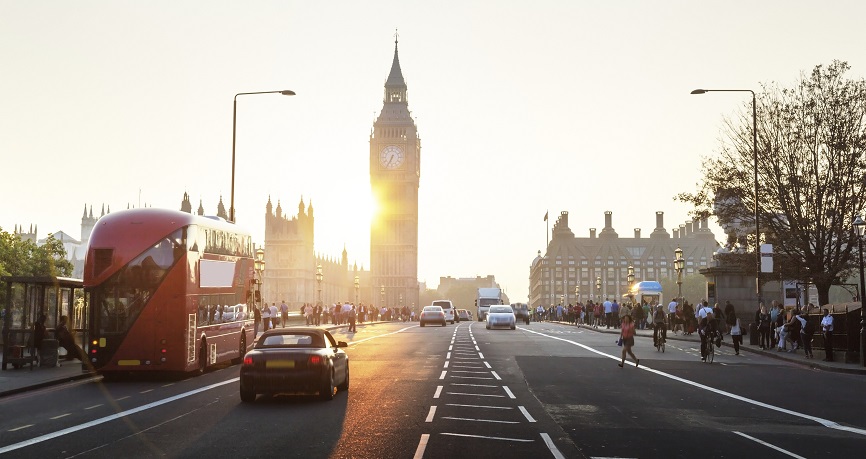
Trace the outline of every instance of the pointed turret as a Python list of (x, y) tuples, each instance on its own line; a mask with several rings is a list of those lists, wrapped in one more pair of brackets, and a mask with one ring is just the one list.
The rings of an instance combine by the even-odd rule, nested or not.
[(272, 205), (271, 197), (269, 194), (268, 200), (266, 206), (266, 213), (268, 216), (272, 215), (273, 206)]
[(276, 209), (276, 216), (277, 218), (281, 218), (282, 214), (282, 210), (280, 200), (278, 200), (278, 203)]
[(300, 201), (298, 207), (298, 217), (300, 217), (304, 215), (305, 211), (305, 205), (303, 200), (303, 196), (301, 196)]
[(228, 216), (224, 205), (222, 196), (221, 194), (220, 199), (218, 205), (217, 216), (222, 218), (226, 220), (228, 220)]
[(182, 201), (180, 210), (187, 213), (192, 213), (192, 209), (190, 199), (189, 201), (189, 196), (187, 192), (184, 192), (183, 199)]
[(203, 216), (205, 211), (204, 212), (203, 203), (201, 199), (200, 200), (200, 204), (198, 208), (197, 213), (198, 215)]
[(407, 103), (407, 86), (403, 77), (399, 61), (398, 50), (398, 41), (395, 37), (395, 44), (394, 55), (390, 72), (385, 84), (385, 95), (384, 102), (398, 102)]

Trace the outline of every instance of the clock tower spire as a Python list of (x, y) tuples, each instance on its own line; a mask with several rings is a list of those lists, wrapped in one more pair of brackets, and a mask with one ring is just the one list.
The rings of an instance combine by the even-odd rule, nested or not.
[(384, 288), (384, 304), (382, 295), (374, 295), (379, 307), (418, 306), (419, 293), (417, 272), (418, 248), (418, 192), (420, 177), (420, 141), (414, 121), (408, 108), (408, 91), (399, 62), (398, 43), (395, 33), (395, 45), (392, 65), (384, 86), (383, 106), (370, 134), (370, 171), (371, 189), (379, 211), (377, 217), (371, 224), (371, 273), (374, 290)]

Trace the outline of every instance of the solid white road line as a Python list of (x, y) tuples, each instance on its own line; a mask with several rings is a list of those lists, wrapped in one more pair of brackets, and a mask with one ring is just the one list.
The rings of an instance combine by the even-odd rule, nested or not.
[(427, 417), (425, 421), (426, 423), (432, 422), (437, 408), (436, 406), (431, 406)]
[(448, 395), (462, 395), (467, 396), (488, 397), (500, 398), (504, 398), (506, 397), (502, 395), (488, 394), (464, 393), (454, 392), (447, 392)]
[(443, 389), (443, 386), (437, 386), (437, 388), (434, 395), (433, 399), (438, 399), (440, 396)]
[(528, 412), (523, 406), (518, 406), (519, 409), (524, 415), (530, 423), (535, 423), (536, 421)]
[(496, 423), (511, 424), (519, 424), (519, 422), (517, 421), (492, 420), (482, 419), (465, 418), (453, 417), (442, 417), (442, 419), (459, 420), (463, 421), (478, 422)]
[(513, 408), (512, 407), (502, 406), (493, 406), (477, 405), (459, 404), (449, 403), (445, 405), (451, 406), (464, 407), (478, 408), (485, 409), (495, 409), (512, 410)]
[(467, 379), (486, 380), (492, 380), (495, 378), (483, 377), (463, 376), (452, 376), (454, 375), (450, 376), (454, 379)]
[(450, 385), (455, 386), (460, 386), (481, 387), (485, 387), (492, 388), (499, 387), (501, 386), (495, 385), (478, 384), (460, 383), (450, 383)]
[(512, 392), (508, 387), (509, 386), (502, 386), (504, 390), (511, 399), (516, 399), (515, 395)]
[(732, 432), (736, 434), (760, 444), (780, 452), (794, 458), (801, 459), (806, 459), (802, 456), (800, 456), (784, 449), (776, 446), (769, 443), (748, 435), (737, 431)]
[(479, 371), (459, 370), (453, 370), (450, 372), (455, 373), (460, 373), (479, 374), (487, 374), (491, 372), (486, 371)]
[(240, 378), (233, 378), (228, 380), (206, 386), (131, 409), (81, 424), (64, 429), (0, 448), (0, 454), (5, 453), (63, 436), (105, 423), (119, 419), (169, 403), (228, 384), (233, 384), (238, 382)]
[(546, 433), (540, 433), (541, 436), (545, 444), (551, 452), (555, 459), (565, 459), (565, 458), (552, 441), (551, 437)]
[(419, 459), (423, 458), (424, 452), (426, 448), (430, 435), (428, 434), (422, 434), (422, 435), (414, 456), (414, 459)]
[[(680, 377), (644, 366), (639, 366), (639, 370), (647, 371), (691, 386), (740, 401), (764, 408), (815, 422), (828, 428), (844, 431), (860, 435), (866, 436), (866, 429), (862, 429), (848, 426), (841, 425), (833, 421), (765, 403), (729, 392), (717, 389)], [(552, 339), (558, 340), (575, 345), (595, 354), (617, 361), (621, 361), (621, 356), (615, 356), (595, 349), (581, 343), (558, 337), (549, 335), (528, 329), (525, 329), (525, 331)]]
[(441, 435), (464, 437), (473, 438), (488, 439), (505, 441), (522, 442), (535, 442), (531, 439), (522, 439), (502, 437), (485, 436), (477, 435), (464, 434), (443, 432)]
[(370, 337), (356, 341), (353, 341), (347, 344), (350, 347), (370, 340), (375, 339), (400, 333), (413, 328), (417, 328), (417, 324), (413, 326), (407, 327), (396, 331)]

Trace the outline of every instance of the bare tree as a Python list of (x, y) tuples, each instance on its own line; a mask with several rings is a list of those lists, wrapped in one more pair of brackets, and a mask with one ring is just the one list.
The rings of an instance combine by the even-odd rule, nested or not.
[[(828, 66), (817, 65), (807, 77), (804, 73), (792, 88), (781, 88), (777, 83), (764, 84), (758, 98), (757, 118), (758, 130), (758, 213), (764, 242), (775, 244), (776, 270), (784, 279), (812, 279), (818, 290), (820, 304), (826, 304), (830, 286), (850, 274), (856, 260), (857, 242), (850, 223), (863, 211), (866, 173), (866, 80), (845, 79), (845, 73), (851, 68), (846, 62), (834, 61)], [(697, 216), (715, 215), (729, 236), (729, 245), (735, 258), (755, 248), (753, 208), (755, 204), (753, 170), (752, 115), (749, 103), (732, 119), (726, 119), (724, 125), (725, 137), (718, 155), (706, 158), (697, 192), (680, 194), (677, 199), (694, 204)], [(744, 270), (754, 272), (754, 264), (743, 263)]]

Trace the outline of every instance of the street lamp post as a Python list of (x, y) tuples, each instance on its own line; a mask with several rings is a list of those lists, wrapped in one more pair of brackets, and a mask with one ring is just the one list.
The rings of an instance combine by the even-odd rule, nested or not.
[(683, 250), (678, 246), (675, 252), (675, 258), (674, 262), (675, 270), (677, 274), (678, 296), (678, 300), (681, 304), (683, 303), (682, 294), (682, 275), (684, 268)]
[(322, 306), (322, 282), (324, 277), (323, 275), (322, 268), (321, 264), (317, 264), (316, 271), (316, 279), (318, 286), (318, 303)]
[(601, 297), (601, 288), (602, 280), (601, 276), (597, 276), (596, 281), (596, 294), (598, 299), (602, 298)]
[(380, 307), (384, 307), (385, 305), (385, 286), (383, 285), (380, 286), (381, 303)]
[(627, 279), (629, 291), (629, 298), (631, 303), (634, 304), (634, 296), (632, 290), (633, 285), (635, 280), (635, 275), (634, 268), (631, 264), (627, 268)]
[(236, 127), (237, 97), (244, 95), (267, 94), (279, 94), (289, 96), (295, 95), (295, 92), (290, 90), (283, 90), (281, 91), (271, 91), (253, 92), (239, 93), (234, 96), (233, 109), (233, 121), (232, 144), (232, 165), (231, 188), (231, 196), (229, 216), (229, 222), (235, 223), (234, 191), (235, 187), (235, 165)]
[(866, 234), (866, 222), (858, 215), (854, 220), (853, 225), (856, 232), (858, 243), (859, 263), (860, 285), (859, 297), (861, 305), (860, 355), (860, 362), (861, 366), (866, 366), (866, 298), (863, 297), (866, 292), (866, 280), (864, 280), (864, 267), (862, 241), (864, 234)]
[(360, 284), (359, 277), (357, 274), (354, 278), (355, 298), (355, 303), (359, 305), (359, 292)]
[(761, 284), (760, 280), (761, 266), (761, 261), (759, 221), (758, 192), (759, 191), (758, 174), (757, 126), (756, 103), (756, 95), (754, 91), (749, 89), (694, 89), (690, 94), (704, 94), (708, 92), (749, 92), (752, 96), (752, 106), (753, 130), (752, 134), (753, 146), (753, 167), (754, 189), (754, 212), (755, 234), (756, 239), (755, 243), (756, 271), (756, 292), (758, 304), (761, 304)]
[(257, 302), (260, 302), (262, 297), (261, 293), (262, 289), (263, 279), (263, 274), (265, 267), (264, 255), (264, 251), (262, 248), (258, 248), (255, 253), (256, 257), (254, 264), (254, 269), (257, 275), (257, 296), (254, 302), (254, 307), (258, 308)]

